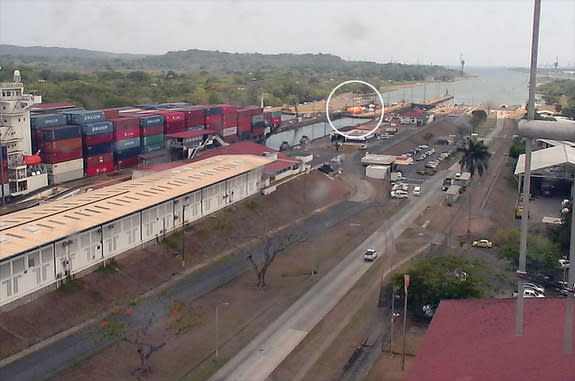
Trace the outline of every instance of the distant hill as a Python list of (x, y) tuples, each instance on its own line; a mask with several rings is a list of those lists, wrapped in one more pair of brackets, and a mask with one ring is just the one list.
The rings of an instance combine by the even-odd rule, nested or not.
[(68, 57), (91, 58), (109, 58), (132, 59), (144, 57), (146, 55), (125, 54), (121, 54), (99, 51), (95, 51), (82, 49), (53, 47), (35, 46), (27, 47), (12, 45), (0, 44), (0, 55), (28, 57)]

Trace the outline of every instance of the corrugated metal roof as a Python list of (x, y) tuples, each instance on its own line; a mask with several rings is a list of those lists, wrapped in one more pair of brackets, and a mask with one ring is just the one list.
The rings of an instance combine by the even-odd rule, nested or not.
[(0, 260), (99, 225), (115, 220), (133, 212), (145, 209), (151, 206), (269, 164), (271, 159), (249, 155), (221, 155), (196, 162), (191, 163), (105, 188), (73, 197), (2, 216), (0, 227)]
[[(534, 171), (558, 165), (567, 164), (575, 165), (575, 148), (562, 144), (560, 145), (532, 152), (531, 159), (531, 170)], [(514, 174), (516, 175), (524, 173), (525, 163), (525, 154), (521, 154), (518, 159)]]
[[(573, 380), (575, 376), (575, 363), (573, 354), (567, 356), (564, 352), (565, 321), (567, 298), (546, 298), (525, 299), (524, 322), (523, 336), (519, 337), (515, 335), (515, 317), (516, 299), (446, 300), (441, 302), (422, 343), (417, 351), (415, 360), (409, 371), (407, 379), (411, 381), (421, 380), (434, 381), (477, 380), (489, 381), (512, 380), (532, 381), (547, 380), (562, 381)], [(571, 341), (575, 340), (572, 334)]]

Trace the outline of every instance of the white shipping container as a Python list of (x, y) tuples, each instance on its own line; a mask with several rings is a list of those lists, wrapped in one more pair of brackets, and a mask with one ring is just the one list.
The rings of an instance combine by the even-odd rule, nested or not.
[(223, 136), (230, 136), (237, 135), (237, 127), (230, 127), (223, 129)]
[(43, 164), (44, 167), (47, 173), (51, 175), (57, 175), (57, 174), (80, 170), (83, 171), (84, 167), (84, 158), (74, 160), (53, 164)]
[(76, 170), (55, 174), (50, 174), (48, 175), (48, 179), (50, 184), (54, 184), (61, 183), (74, 180), (79, 179), (84, 177), (84, 171), (83, 169), (80, 169)]
[(269, 134), (271, 133), (271, 129), (270, 127), (266, 127), (264, 132), (265, 134)]
[(390, 167), (388, 166), (376, 165), (370, 165), (366, 167), (366, 177), (377, 179), (384, 179), (388, 177), (390, 171)]

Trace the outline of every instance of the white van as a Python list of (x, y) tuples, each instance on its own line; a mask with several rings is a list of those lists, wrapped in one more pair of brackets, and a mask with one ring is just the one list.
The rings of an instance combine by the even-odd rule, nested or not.
[(412, 194), (415, 196), (420, 196), (421, 194), (421, 186), (415, 186), (413, 189)]

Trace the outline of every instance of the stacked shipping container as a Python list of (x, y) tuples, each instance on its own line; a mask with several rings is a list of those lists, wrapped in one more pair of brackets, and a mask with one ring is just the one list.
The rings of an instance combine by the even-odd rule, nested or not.
[(113, 148), (115, 165), (117, 169), (122, 169), (137, 166), (138, 162), (138, 156), (141, 152), (140, 143), (140, 134), (139, 119), (135, 117), (121, 117), (112, 119), (109, 121), (113, 123), (114, 143), (114, 147)]
[(237, 117), (237, 108), (235, 105), (224, 104), (218, 105), (222, 111), (222, 130), (221, 135), (226, 142), (231, 143), (237, 142), (238, 138)]
[(156, 115), (147, 115), (139, 117), (139, 122), (141, 142), (141, 152), (144, 153), (159, 151), (164, 148), (164, 116), (160, 114)]
[(82, 126), (83, 132), (84, 166), (86, 176), (92, 176), (107, 172), (113, 171), (114, 167), (113, 147), (114, 135), (113, 124), (109, 121), (103, 121), (99, 122), (89, 123)]

